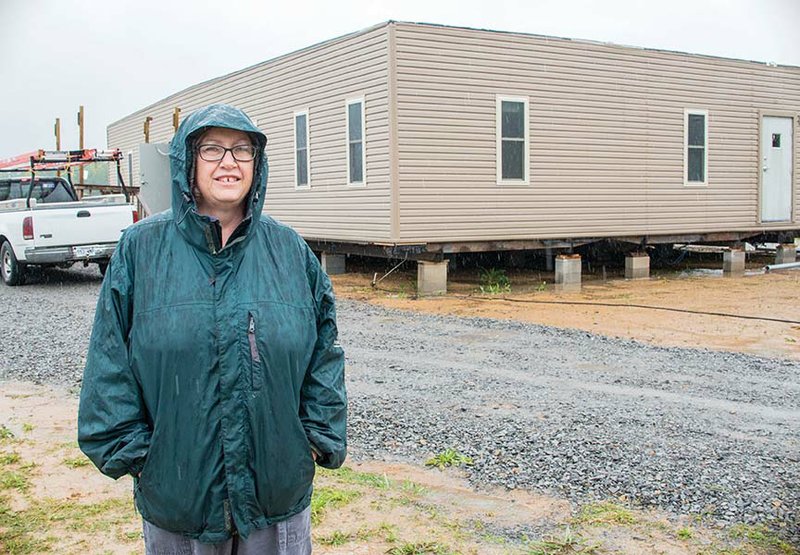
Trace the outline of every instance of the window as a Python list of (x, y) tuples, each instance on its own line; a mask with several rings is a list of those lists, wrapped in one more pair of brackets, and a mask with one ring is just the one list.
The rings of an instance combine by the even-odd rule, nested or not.
[(707, 185), (707, 126), (708, 114), (705, 110), (692, 110), (686, 109), (685, 114), (685, 185)]
[(497, 184), (528, 184), (529, 180), (528, 112), (528, 98), (498, 97), (497, 102), (496, 128), (497, 144)]
[[(68, 188), (67, 182), (63, 179), (45, 180), (36, 179), (31, 196), (31, 198), (41, 203), (48, 203), (69, 202), (75, 200)], [(31, 187), (29, 178), (24, 180), (15, 179), (6, 180), (0, 181), (0, 201), (9, 200), (26, 199), (29, 191)]]
[(364, 163), (364, 138), (365, 132), (364, 119), (364, 98), (348, 100), (346, 104), (347, 112), (347, 154), (348, 176), (348, 184), (353, 184), (364, 185), (366, 181)]
[(309, 155), (308, 110), (300, 112), (295, 112), (294, 117), (295, 157), (295, 187), (310, 187)]

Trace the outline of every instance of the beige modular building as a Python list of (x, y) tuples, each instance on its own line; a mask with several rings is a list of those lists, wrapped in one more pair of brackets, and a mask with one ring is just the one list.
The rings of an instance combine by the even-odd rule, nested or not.
[(228, 102), (245, 110), (267, 134), (270, 168), (266, 212), (298, 230), (314, 248), (329, 253), (360, 253), (437, 262), (456, 252), (570, 247), (610, 237), (638, 244), (741, 240), (753, 236), (785, 242), (800, 233), (800, 192), (797, 181), (800, 165), (800, 68), (772, 64), (544, 36), (413, 23), (389, 22), (300, 50), (188, 88), (108, 126), (108, 146), (133, 152), (131, 174), (139, 175), (137, 146), (144, 141), (143, 122), (150, 117), (150, 142), (167, 142), (173, 134), (173, 112), (177, 106), (183, 115), (212, 102)]

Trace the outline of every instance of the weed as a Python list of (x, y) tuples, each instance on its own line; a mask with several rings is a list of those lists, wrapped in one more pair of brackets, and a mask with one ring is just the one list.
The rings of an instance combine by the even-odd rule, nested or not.
[(561, 537), (551, 536), (535, 542), (529, 545), (529, 555), (558, 555), (575, 553), (589, 555), (597, 553), (599, 546), (598, 544), (590, 544), (572, 532), (568, 526)]
[(85, 457), (72, 457), (70, 458), (66, 458), (61, 462), (66, 466), (70, 468), (76, 468), (88, 466), (91, 462)]
[(351, 535), (347, 533), (339, 531), (335, 531), (327, 536), (318, 537), (316, 541), (322, 545), (336, 546), (340, 546), (352, 540)]
[(452, 553), (447, 546), (434, 542), (407, 543), (394, 547), (393, 547), (385, 552), (389, 555), (446, 555)]
[(8, 429), (5, 425), (0, 425), (0, 440), (2, 440), (13, 439), (15, 436), (12, 431)]
[(348, 504), (361, 494), (356, 491), (341, 490), (328, 487), (321, 487), (315, 489), (312, 496), (311, 505), (311, 520), (314, 525), (319, 524), (328, 508), (339, 507)]
[(607, 501), (587, 505), (581, 508), (580, 512), (574, 520), (577, 523), (596, 526), (615, 524), (627, 525), (636, 523), (636, 519), (632, 512), (619, 504)]
[(124, 541), (130, 542), (142, 539), (143, 533), (137, 530), (138, 531), (130, 531), (122, 533), (121, 536)]
[(27, 491), (30, 486), (30, 482), (26, 474), (15, 471), (0, 471), (0, 490), (14, 490), (22, 492)]
[(18, 453), (11, 452), (13, 453), (0, 453), (0, 465), (4, 465), (2, 466), (19, 463), (20, 457)]
[(547, 286), (547, 285), (546, 281), (542, 281), (536, 288), (537, 293), (538, 292), (542, 292), (546, 290)]
[[(13, 511), (6, 505), (0, 504), (0, 551), (8, 553), (29, 554), (51, 551), (61, 539), (55, 536), (39, 537), (43, 530), (50, 530), (59, 525), (73, 531), (106, 533), (123, 525), (136, 522), (137, 518), (132, 501), (126, 498), (106, 500), (98, 503), (86, 504), (65, 500), (50, 499), (36, 500), (27, 510)], [(131, 541), (139, 537), (137, 532), (135, 537), (130, 537)]]
[(746, 539), (755, 546), (764, 549), (772, 548), (788, 555), (800, 553), (798, 550), (779, 538), (775, 532), (763, 525), (755, 525), (737, 524), (730, 529), (729, 534), (733, 539)]
[(504, 545), (508, 542), (507, 538), (499, 535), (493, 534), (483, 534), (483, 540), (489, 543), (500, 545)]
[(491, 269), (481, 271), (480, 278), (481, 283), (480, 288), (481, 293), (496, 294), (511, 292), (511, 283), (504, 270), (495, 268), (489, 268)]
[(361, 485), (381, 489), (389, 489), (393, 483), (384, 475), (363, 472), (359, 472), (347, 467), (342, 467), (335, 470), (320, 469), (320, 475), (332, 477), (346, 483)]
[(446, 467), (468, 465), (472, 465), (473, 461), (471, 457), (462, 454), (454, 449), (449, 448), (425, 461), (426, 466), (438, 467), (441, 471)]
[(684, 540), (688, 540), (692, 538), (693, 537), (693, 533), (691, 529), (692, 528), (685, 527), (678, 530), (677, 529), (676, 535), (679, 539)]
[(29, 423), (23, 423), (22, 428), (22, 429), (24, 433), (28, 433), (32, 432), (35, 428), (35, 426)]
[(388, 543), (393, 543), (397, 541), (397, 526), (385, 523), (382, 523), (379, 528), (379, 532), (384, 533), (384, 540)]
[(409, 480), (405, 480), (400, 483), (400, 490), (409, 494), (419, 496), (423, 495), (428, 491), (425, 487), (418, 484)]
[(350, 534), (350, 540), (356, 539), (354, 540), (361, 542), (370, 542), (373, 538), (382, 536), (387, 543), (392, 543), (396, 541), (396, 526), (383, 522), (376, 528), (361, 527), (354, 534)]

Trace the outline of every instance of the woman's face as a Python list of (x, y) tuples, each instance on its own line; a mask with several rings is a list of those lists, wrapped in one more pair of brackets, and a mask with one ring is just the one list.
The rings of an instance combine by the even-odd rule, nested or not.
[[(228, 212), (237, 207), (242, 206), (252, 184), (255, 160), (238, 161), (230, 150), (224, 151), (222, 159), (217, 161), (210, 161), (202, 159), (215, 157), (203, 153), (207, 151), (213, 153), (219, 149), (209, 148), (209, 145), (230, 149), (238, 147), (252, 146), (252, 142), (248, 135), (241, 131), (224, 128), (212, 128), (203, 134), (197, 144), (195, 179), (196, 188), (195, 195), (199, 212), (211, 215), (220, 212)], [(240, 153), (248, 149), (237, 150), (237, 158), (247, 158)]]

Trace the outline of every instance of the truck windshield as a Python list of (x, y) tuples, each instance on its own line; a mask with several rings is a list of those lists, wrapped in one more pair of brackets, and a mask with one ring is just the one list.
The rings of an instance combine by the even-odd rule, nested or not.
[[(69, 202), (75, 200), (67, 188), (63, 180), (37, 180), (33, 186), (33, 190), (31, 197), (42, 203), (50, 203)], [(0, 201), (22, 199), (26, 199), (31, 185), (29, 181), (9, 180), (7, 181), (0, 181)]]

